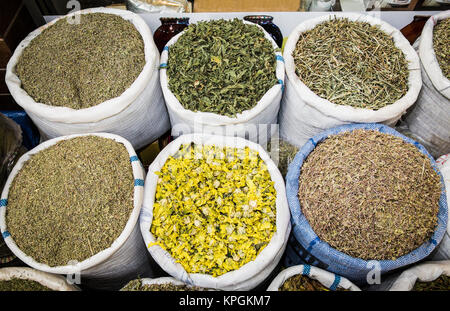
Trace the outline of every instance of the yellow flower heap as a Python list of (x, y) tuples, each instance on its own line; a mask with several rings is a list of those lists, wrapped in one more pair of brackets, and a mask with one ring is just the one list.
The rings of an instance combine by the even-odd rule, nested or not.
[(156, 173), (159, 177), (156, 191), (151, 232), (156, 238), (156, 242), (150, 245), (159, 245), (171, 254), (185, 269), (189, 273), (202, 273), (218, 276), (237, 269), (256, 258), (269, 242), (276, 230), (276, 192), (266, 165), (257, 152), (248, 148), (219, 147), (207, 145), (191, 145), (182, 145), (174, 156), (168, 158), (161, 170)]

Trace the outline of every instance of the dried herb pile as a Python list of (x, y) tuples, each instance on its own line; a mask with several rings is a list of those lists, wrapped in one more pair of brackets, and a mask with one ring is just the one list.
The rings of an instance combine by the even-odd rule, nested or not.
[(129, 155), (125, 147), (111, 139), (94, 136), (82, 136), (60, 142), (32, 156), (15, 177), (9, 190), (6, 217), (7, 228), (18, 247), (25, 253), (37, 261), (52, 266), (66, 265), (71, 260), (83, 261), (110, 246), (123, 230), (133, 209), (134, 189), (134, 180)]
[(273, 157), (276, 153), (278, 157), (278, 167), (283, 177), (285, 177), (287, 173), (289, 165), (295, 157), (299, 150), (299, 148), (283, 140), (277, 140), (278, 146), (279, 147), (275, 147), (276, 145), (275, 141), (272, 140), (268, 146), (268, 151), (269, 149), (271, 154)]
[(218, 276), (238, 268), (255, 259), (270, 241), (276, 229), (276, 190), (266, 165), (257, 152), (246, 147), (246, 149), (193, 144), (181, 146), (177, 154), (169, 158), (158, 173), (159, 177), (156, 191), (151, 232), (156, 238), (156, 242), (148, 246), (159, 245), (168, 252), (181, 264), (188, 273), (202, 273)]
[(438, 203), (441, 193), (441, 185), (439, 175), (434, 171), (428, 158), (413, 145), (405, 142), (401, 138), (371, 130), (358, 129), (329, 137), (317, 145), (302, 165), (299, 181), (299, 198), (302, 211), (312, 228), (321, 240), (326, 242), (336, 249), (351, 256), (367, 260), (393, 260), (412, 251), (431, 238), (437, 224)]
[(121, 289), (121, 291), (204, 291), (205, 289), (200, 287), (184, 285), (177, 285), (169, 283), (161, 284), (152, 284), (148, 285), (142, 284), (142, 280), (137, 279), (137, 280), (130, 281), (126, 286)]
[[(304, 275), (298, 274), (287, 279), (279, 289), (279, 291), (332, 291), (328, 288), (318, 281), (309, 277)], [(337, 288), (336, 291), (349, 291), (343, 288)]]
[(77, 109), (92, 107), (112, 98), (120, 96), (136, 79), (145, 65), (144, 44), (141, 36), (132, 23), (116, 15), (101, 13), (81, 14), (79, 24), (70, 24), (65, 17), (46, 29), (25, 48), (17, 63), (16, 72), (22, 83), (22, 88), (37, 102), (53, 106), (62, 106)]
[(450, 79), (450, 22), (450, 18), (446, 18), (446, 19), (439, 21), (434, 28), (433, 35), (433, 47), (440, 67), (444, 76), (448, 79)]
[(182, 36), (169, 48), (167, 73), (169, 87), (184, 108), (193, 111), (210, 112), (231, 117), (246, 110), (253, 108), (267, 91), (278, 82), (275, 71), (276, 61), (274, 49), (270, 41), (264, 37), (263, 31), (255, 25), (249, 25), (238, 19), (231, 20), (216, 20), (200, 22), (190, 25)]
[(441, 275), (440, 277), (435, 280), (431, 282), (425, 282), (417, 281), (414, 286), (412, 290), (415, 291), (450, 291), (450, 277), (445, 275)]
[(344, 18), (334, 18), (320, 24), (310, 30), (300, 34), (293, 56), (296, 68), (296, 73), (302, 82), (317, 95), (335, 104), (377, 110), (393, 103), (405, 95), (408, 90), (408, 67), (406, 59), (402, 51), (396, 47), (392, 38), (377, 27), (365, 22), (354, 22)]
[(43, 285), (35, 281), (30, 280), (20, 279), (15, 278), (7, 281), (0, 281), (0, 291), (50, 291), (52, 290)]

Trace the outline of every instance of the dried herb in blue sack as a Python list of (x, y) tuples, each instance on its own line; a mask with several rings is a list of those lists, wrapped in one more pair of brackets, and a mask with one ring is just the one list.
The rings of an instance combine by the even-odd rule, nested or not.
[(184, 108), (192, 111), (209, 112), (231, 117), (235, 117), (239, 113), (253, 108), (268, 90), (277, 83), (275, 50), (270, 41), (265, 37), (262, 29), (255, 25), (247, 24), (238, 19), (226, 20), (221, 19), (191, 24), (169, 49), (167, 73), (169, 88)]

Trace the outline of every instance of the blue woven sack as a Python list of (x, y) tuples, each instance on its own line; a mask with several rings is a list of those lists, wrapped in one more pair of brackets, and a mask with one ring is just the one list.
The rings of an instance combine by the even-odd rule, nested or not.
[[(444, 182), (435, 161), (423, 146), (385, 125), (372, 123), (370, 124), (355, 124), (339, 126), (328, 130), (310, 139), (305, 143), (289, 166), (286, 178), (286, 189), (289, 207), (291, 212), (292, 233), (286, 251), (285, 265), (290, 266), (303, 263), (311, 264), (343, 276), (356, 283), (362, 284), (367, 282), (368, 275), (373, 272), (375, 266), (381, 274), (415, 263), (427, 257), (441, 241), (446, 231), (447, 225), (447, 216), (448, 212)], [(329, 136), (355, 129), (361, 129), (374, 130), (402, 138), (406, 142), (415, 145), (417, 149), (428, 157), (433, 168), (441, 178), (442, 191), (439, 202), (438, 224), (431, 238), (413, 251), (395, 260), (382, 260), (374, 262), (352, 257), (331, 247), (328, 243), (324, 242), (315, 234), (306, 218), (302, 212), (298, 196), (300, 169), (304, 161), (315, 148), (317, 144), (324, 140)]]

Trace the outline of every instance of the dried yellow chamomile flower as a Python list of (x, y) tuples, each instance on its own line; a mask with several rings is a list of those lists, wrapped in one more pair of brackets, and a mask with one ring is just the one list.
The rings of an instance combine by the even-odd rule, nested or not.
[(276, 230), (276, 190), (266, 165), (257, 152), (247, 147), (243, 148), (221, 147), (191, 144), (181, 146), (179, 151), (168, 159), (158, 174), (159, 178), (156, 191), (151, 232), (156, 238), (156, 242), (150, 245), (159, 245), (168, 252), (181, 264), (188, 273), (202, 273), (217, 276), (236, 269), (255, 259), (268, 243)]

